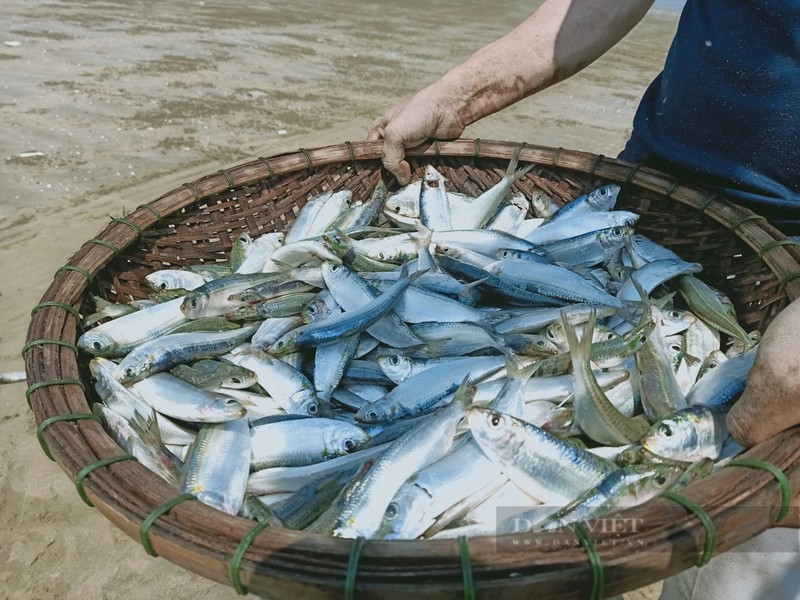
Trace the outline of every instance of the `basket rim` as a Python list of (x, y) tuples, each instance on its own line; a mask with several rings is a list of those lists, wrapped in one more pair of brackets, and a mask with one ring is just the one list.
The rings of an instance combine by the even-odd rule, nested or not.
[[(236, 165), (170, 191), (122, 218), (113, 220), (91, 241), (84, 244), (66, 265), (60, 268), (31, 318), (25, 356), (31, 406), (38, 425), (58, 414), (89, 411), (88, 399), (74, 381), (78, 379), (77, 355), (68, 347), (77, 338), (77, 319), (62, 307), (79, 305), (92, 277), (137, 239), (139, 234), (164, 218), (220, 192), (291, 173), (338, 163), (374, 161), (381, 158), (382, 142), (347, 143), (274, 155)], [(576, 171), (645, 189), (694, 208), (732, 231), (757, 253), (781, 281), (790, 301), (800, 296), (798, 250), (778, 243), (784, 236), (755, 213), (726, 199), (647, 167), (581, 151), (490, 140), (464, 139), (451, 142), (431, 142), (407, 151), (408, 157), (507, 159), (518, 150), (520, 161)], [(199, 503), (186, 503), (160, 518), (149, 534), (154, 548), (165, 558), (222, 583), (232, 585), (231, 575), (218, 564), (226, 564), (233, 552), (228, 551), (252, 529), (253, 522), (224, 514)], [(343, 589), (353, 541), (301, 532), (273, 530), (261, 533), (244, 555), (240, 574), (255, 589), (275, 589), (265, 584), (269, 577), (285, 577), (292, 572), (289, 555), (312, 552), (328, 560), (328, 570), (313, 574), (308, 568), (297, 581)], [(462, 561), (457, 540), (394, 541), (368, 540), (363, 548), (360, 587), (378, 590), (390, 584), (379, 564), (389, 556), (432, 566), (425, 573), (442, 579), (448, 589), (461, 584)], [(140, 465), (127, 462), (100, 469), (84, 480), (87, 495), (103, 514), (132, 537), (139, 539), (139, 526), (149, 512), (140, 498), (126, 498), (112, 492), (130, 477), (147, 480), (155, 495), (166, 501), (176, 493)], [(763, 532), (776, 512), (777, 486), (767, 474), (750, 476), (758, 483), (741, 492), (742, 474), (733, 469), (722, 471), (692, 486), (684, 495), (705, 508), (716, 520), (742, 518), (743, 502), (710, 507), (706, 501), (717, 484), (730, 492), (719, 499), (757, 501), (772, 510), (756, 517)], [(116, 446), (97, 423), (86, 420), (47, 428), (42, 434), (58, 464), (73, 478), (88, 464), (112, 455)], [(663, 527), (639, 535), (635, 540), (658, 545), (667, 556), (682, 551), (652, 577), (653, 581), (690, 566), (703, 549), (703, 527), (691, 512)], [(501, 572), (533, 568), (517, 555), (498, 551), (494, 537), (469, 538), (478, 587), (485, 589), (522, 584), (546, 576), (538, 562), (532, 573), (510, 582)], [(746, 452), (746, 457), (771, 460), (790, 475), (796, 488), (800, 481), (800, 430), (790, 430)], [(581, 546), (551, 554), (549, 560), (578, 585), (591, 585), (591, 571)], [(601, 549), (599, 555), (622, 582), (640, 562), (619, 548)], [(217, 521), (216, 535), (228, 532), (221, 549), (191, 538), (199, 524), (210, 519)], [(99, 430), (109, 443), (90, 448), (83, 433)], [(734, 535), (718, 539), (718, 550), (724, 551), (745, 540)], [(43, 343), (39, 331), (50, 332), (59, 343)], [(649, 502), (654, 510), (670, 505), (665, 498)], [(46, 364), (44, 380), (34, 373), (36, 365)], [(669, 542), (656, 540), (664, 532), (674, 539)], [(405, 590), (416, 582), (399, 578)]]

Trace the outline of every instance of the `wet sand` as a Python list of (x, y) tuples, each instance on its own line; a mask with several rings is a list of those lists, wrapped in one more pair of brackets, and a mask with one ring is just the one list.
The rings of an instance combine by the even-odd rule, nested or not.
[[(59, 267), (109, 220), (195, 178), (254, 158), (284, 151), (363, 139), (372, 120), (399, 98), (422, 87), (530, 14), (531, 2), (506, 2), (501, 13), (495, 4), (472, 0), (404, 3), (296, 2), (290, 4), (267, 1), (254, 6), (243, 3), (113, 1), (32, 3), (10, 0), (4, 3), (4, 25), (0, 34), (0, 191), (0, 255), (7, 274), (0, 289), (4, 327), (0, 339), (0, 372), (23, 369), (20, 354), (31, 312)], [(25, 403), (25, 384), (0, 385), (0, 576), (0, 598), (235, 598), (235, 592), (162, 560), (149, 558), (140, 546), (79, 500), (71, 480), (42, 454), (36, 441), (34, 421)], [(469, 127), (466, 136), (519, 141), (586, 150), (613, 156), (624, 146), (638, 98), (661, 67), (678, 15), (653, 11), (617, 48), (575, 77)], [(628, 598), (655, 598), (653, 587)]]

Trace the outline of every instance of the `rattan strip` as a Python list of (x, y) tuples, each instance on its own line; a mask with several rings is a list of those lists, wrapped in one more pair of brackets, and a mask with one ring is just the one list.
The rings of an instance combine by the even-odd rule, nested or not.
[(79, 351), (77, 346), (73, 343), (61, 339), (41, 338), (40, 339), (36, 339), (26, 343), (21, 352), (22, 357), (24, 358), (29, 350), (36, 346), (47, 345), (55, 345), (68, 348), (73, 351), (77, 358)]
[(188, 493), (184, 493), (169, 500), (154, 509), (142, 522), (139, 529), (140, 536), (140, 540), (147, 554), (154, 557), (158, 556), (150, 541), (149, 532), (150, 527), (154, 524), (156, 520), (168, 512), (173, 508), (184, 501), (197, 499), (194, 495)]
[(36, 382), (29, 386), (25, 393), (28, 406), (31, 408), (31, 396), (36, 390), (52, 386), (76, 385), (80, 387), (84, 393), (86, 391), (84, 383), (78, 379), (74, 378), (59, 378), (59, 379)]
[(94, 420), (101, 423), (101, 419), (96, 415), (89, 413), (66, 413), (47, 418), (40, 423), (37, 428), (36, 433), (40, 446), (45, 454), (51, 461), (55, 460), (52, 455), (46, 442), (43, 437), (44, 432), (51, 424), (58, 422), (84, 420)]
[(105, 467), (118, 462), (129, 460), (137, 460), (136, 457), (130, 454), (124, 454), (122, 455), (114, 456), (99, 460), (91, 464), (86, 466), (77, 474), (75, 482), (76, 488), (80, 497), (88, 506), (92, 507), (94, 506), (86, 495), (83, 482), (86, 477), (92, 473), (95, 469)]
[(249, 593), (241, 581), (240, 574), (241, 562), (247, 550), (259, 533), (269, 526), (269, 522), (262, 522), (256, 524), (240, 542), (230, 562), (229, 570), (232, 583), (234, 588), (239, 595), (245, 595)]
[(475, 600), (475, 594), (474, 581), (470, 555), (468, 540), (467, 536), (459, 536), (458, 541), (459, 553), (463, 577), (464, 595), (464, 600)]
[(105, 240), (97, 238), (93, 238), (85, 242), (83, 245), (94, 244), (100, 245), (105, 247), (111, 250), (116, 255), (120, 253), (122, 249), (111, 243)]
[(354, 540), (352, 545), (348, 561), (344, 592), (345, 600), (355, 600), (356, 581), (358, 565), (363, 547), (365, 542), (365, 538), (359, 537)]
[(64, 302), (56, 301), (45, 301), (36, 305), (31, 311), (31, 316), (34, 316), (37, 312), (43, 308), (52, 307), (56, 307), (61, 308), (65, 310), (77, 319), (80, 319), (80, 314), (78, 309), (71, 305)]
[(77, 272), (84, 276), (91, 285), (94, 275), (85, 269), (84, 268), (72, 265), (64, 265), (56, 270), (54, 277), (58, 275), (59, 273), (67, 271), (72, 271)]
[(589, 534), (582, 523), (575, 523), (574, 527), (574, 531), (587, 555), (590, 563), (593, 578), (590, 600), (604, 600), (604, 569), (595, 545)]
[(788, 478), (783, 471), (773, 464), (765, 460), (753, 459), (735, 459), (728, 462), (726, 467), (734, 466), (757, 469), (763, 470), (773, 475), (780, 485), (781, 491), (781, 507), (777, 516), (774, 522), (780, 522), (787, 516), (791, 503), (791, 486)]
[(707, 564), (712, 557), (716, 542), (715, 528), (712, 520), (706, 512), (696, 503), (681, 495), (671, 491), (666, 491), (660, 495), (679, 504), (688, 510), (695, 514), (705, 529), (706, 535), (703, 552), (696, 566), (702, 567)]

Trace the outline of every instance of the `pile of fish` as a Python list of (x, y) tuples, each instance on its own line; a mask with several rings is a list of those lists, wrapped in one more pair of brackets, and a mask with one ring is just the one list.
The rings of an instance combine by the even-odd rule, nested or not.
[(285, 527), (347, 537), (406, 539), (512, 532), (520, 519), (497, 520), (497, 507), (537, 508), (532, 527), (547, 531), (638, 503), (711, 472), (728, 438), (724, 416), (744, 387), (759, 338), (740, 327), (730, 300), (695, 276), (702, 268), (633, 231), (639, 215), (614, 209), (620, 187), (608, 184), (559, 208), (544, 193), (527, 199), (514, 185), (531, 167), (518, 169), (515, 157), (501, 181), (475, 198), (448, 191), (446, 179), (430, 165), (419, 179), (390, 196), (381, 183), (370, 198), (354, 199), (350, 190), (328, 192), (307, 201), (286, 233), (238, 236), (227, 262), (156, 271), (147, 276), (152, 299), (115, 305), (98, 298), (77, 346), (88, 355), (99, 401), (92, 408), (121, 446), (177, 488), (220, 510)]

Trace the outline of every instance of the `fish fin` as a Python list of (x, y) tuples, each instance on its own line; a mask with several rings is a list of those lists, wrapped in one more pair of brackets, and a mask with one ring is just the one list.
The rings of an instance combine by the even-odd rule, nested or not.
[(134, 410), (133, 416), (130, 422), (131, 426), (145, 444), (154, 448), (159, 448), (163, 446), (162, 440), (158, 426), (156, 412), (151, 408), (151, 415), (142, 415), (138, 410)]
[(500, 351), (506, 355), (513, 354), (513, 350), (507, 343), (503, 336), (495, 331), (492, 325), (480, 322), (475, 323), (488, 334), (494, 343), (493, 347)]
[(518, 170), (517, 169), (519, 158), (523, 147), (520, 147), (515, 150), (505, 173), (505, 178), (509, 178), (512, 184), (530, 171), (536, 164), (532, 164), (528, 165)]
[(486, 315), (478, 322), (488, 325), (493, 326), (510, 318), (511, 316), (510, 314), (501, 310), (497, 311), (487, 312)]
[(464, 378), (454, 394), (453, 403), (457, 403), (459, 405), (465, 410), (471, 406), (474, 400), (477, 390), (476, 384), (470, 384), (469, 379), (470, 377), (468, 373)]
[(596, 321), (596, 312), (593, 308), (589, 313), (589, 318), (585, 324), (582, 337), (578, 339), (577, 333), (574, 327), (571, 323), (565, 311), (561, 310), (561, 321), (568, 343), (571, 354), (574, 359), (589, 361), (591, 341)]
[(690, 354), (684, 353), (683, 356), (683, 360), (686, 362), (687, 366), (693, 367), (701, 363), (702, 361), (701, 359)]

